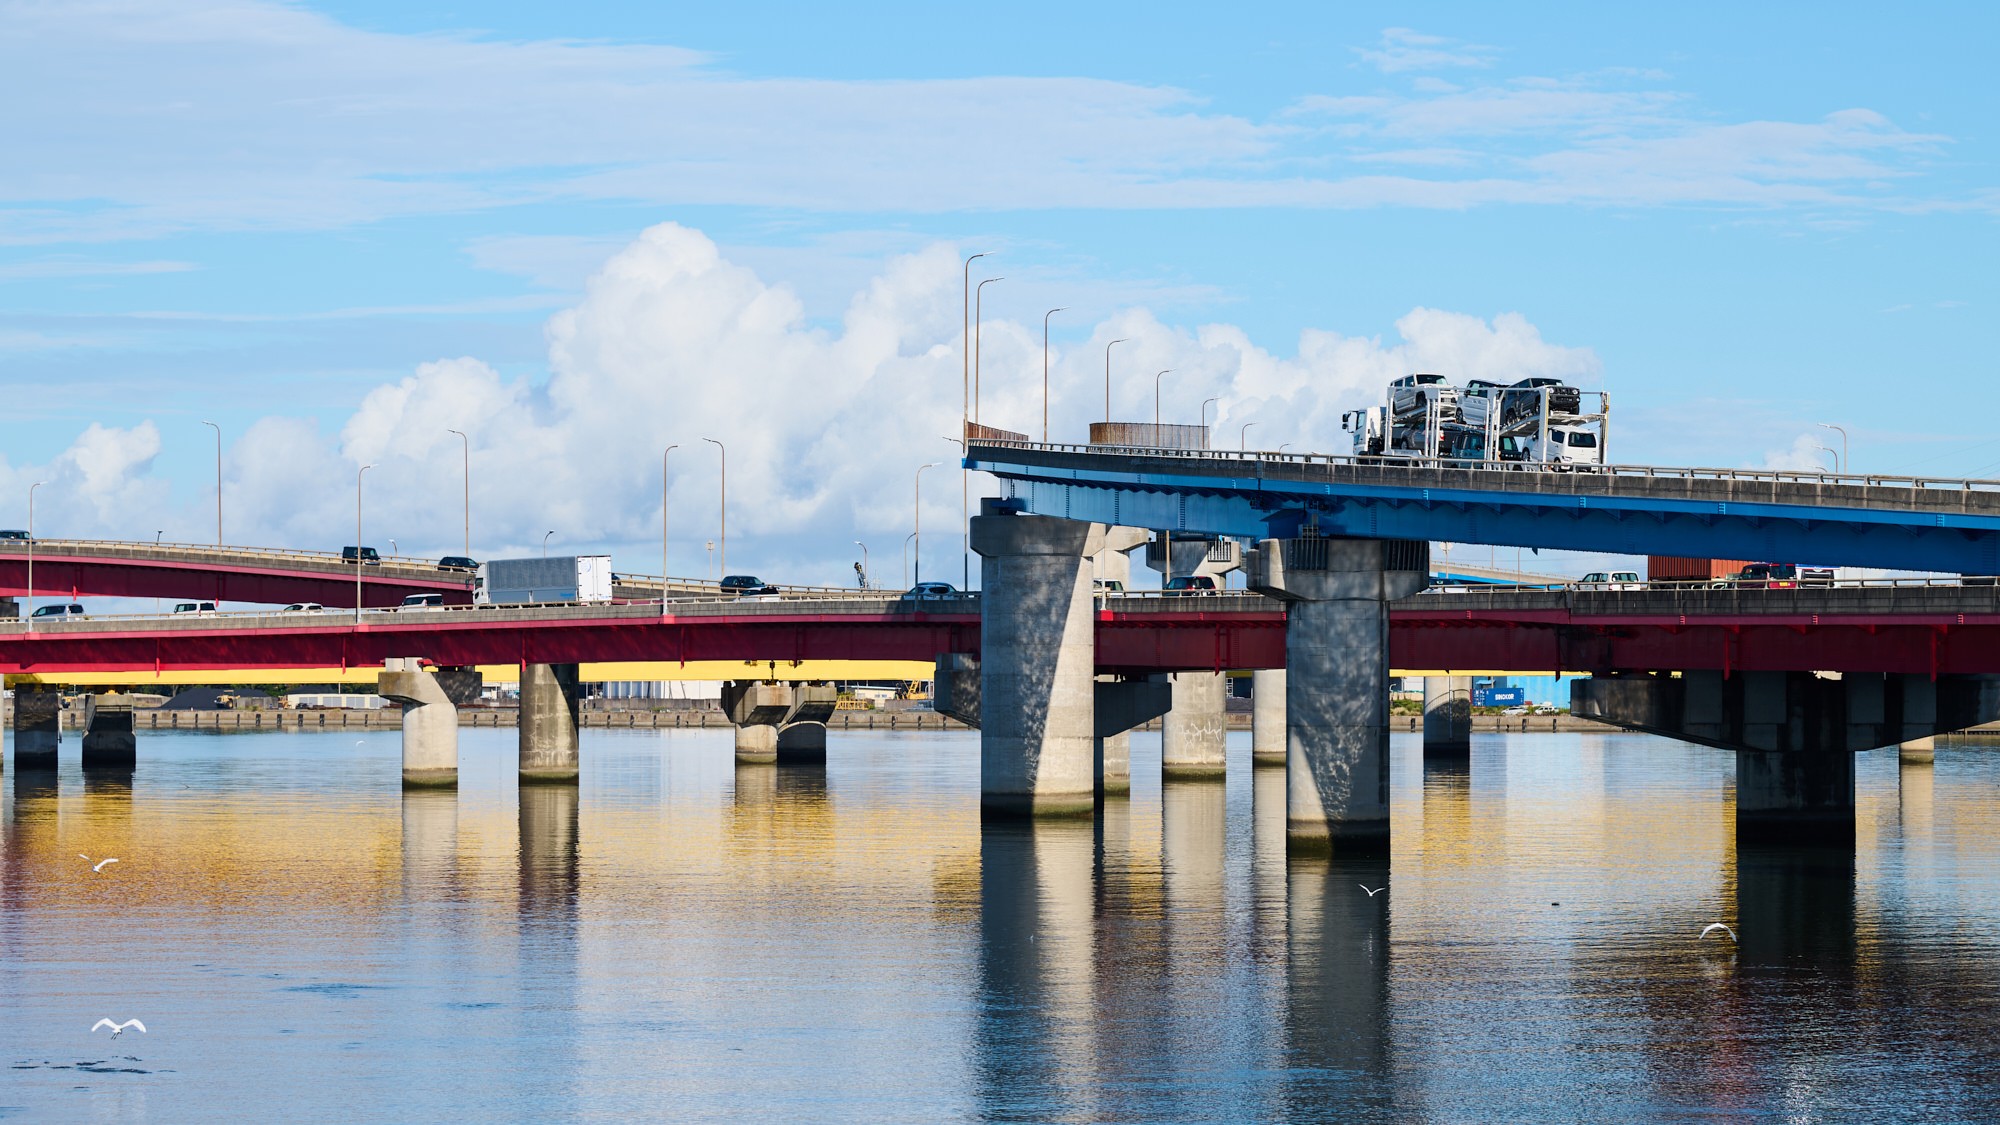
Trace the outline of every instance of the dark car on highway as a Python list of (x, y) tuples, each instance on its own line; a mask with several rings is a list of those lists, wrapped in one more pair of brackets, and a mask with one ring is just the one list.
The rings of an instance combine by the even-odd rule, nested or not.
[(720, 583), (721, 590), (725, 593), (741, 596), (778, 593), (777, 587), (765, 584), (761, 578), (751, 575), (738, 574), (725, 576)]
[(462, 556), (445, 556), (438, 561), (437, 568), (441, 571), (470, 572), (476, 572), (479, 566), (478, 562), (470, 557)]
[(344, 563), (375, 565), (379, 565), (380, 557), (376, 549), (372, 547), (362, 546), (347, 546), (342, 549), (342, 559)]
[(958, 597), (959, 593), (952, 585), (942, 582), (921, 582), (912, 587), (905, 596), (910, 598), (927, 600)]
[(31, 538), (27, 531), (18, 529), (0, 529), (0, 540), (7, 540), (24, 541)]
[(1164, 586), (1163, 593), (1167, 595), (1180, 596), (1214, 594), (1219, 591), (1214, 578), (1204, 575), (1171, 578)]

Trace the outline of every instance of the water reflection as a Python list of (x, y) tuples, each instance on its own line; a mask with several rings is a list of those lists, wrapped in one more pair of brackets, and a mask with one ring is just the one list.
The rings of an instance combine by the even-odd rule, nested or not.
[(978, 1101), (988, 1119), (1087, 1120), (1094, 1116), (1095, 1037), (1092, 1031), (1096, 961), (1094, 942), (1096, 840), (1091, 825), (1065, 821), (1031, 823), (988, 820), (981, 826), (980, 981), (979, 1016), (975, 1032)]
[(1341, 1120), (1358, 1114), (1369, 1119), (1386, 1119), (1396, 1104), (1390, 1025), (1390, 892), (1368, 895), (1362, 887), (1380, 888), (1388, 885), (1389, 865), (1385, 857), (1299, 858), (1291, 862), (1285, 1013), (1287, 1078), (1283, 1097), (1288, 1121)]
[[(1425, 768), (1416, 737), (1396, 740), (1393, 850), (1385, 857), (1286, 858), (1283, 769), (1238, 770), (1228, 785), (1162, 784), (1144, 759), (1131, 797), (1107, 801), (1098, 819), (1030, 825), (980, 820), (974, 736), (846, 733), (826, 770), (732, 765), (725, 732), (620, 732), (586, 760), (582, 786), (514, 788), (513, 731), (469, 731), (458, 793), (401, 792), (393, 732), (362, 747), (345, 735), (148, 736), (132, 779), (11, 774), (0, 855), (0, 964), (0, 1044), (10, 1068), (73, 1053), (79, 1005), (162, 1013), (158, 1032), (135, 1048), (156, 1075), (10, 1069), (4, 1102), (32, 1120), (119, 1117), (117, 1100), (149, 1092), (195, 1118), (494, 1119), (1622, 1121), (1729, 1118), (2000, 1121), (2000, 756), (1962, 750), (1918, 773), (1882, 753), (1857, 760), (1861, 831), (1855, 852), (1734, 847), (1725, 754), (1632, 736), (1480, 736), (1469, 768)], [(1695, 935), (1717, 918), (1735, 924), (1742, 944)], [(127, 860), (96, 877), (76, 852)]]
[(1856, 955), (1856, 876), (1854, 851), (1844, 848), (1791, 848), (1760, 846), (1738, 846), (1736, 869), (1738, 956), (1745, 969), (1811, 970), (1831, 979), (1848, 980), (1854, 975)]

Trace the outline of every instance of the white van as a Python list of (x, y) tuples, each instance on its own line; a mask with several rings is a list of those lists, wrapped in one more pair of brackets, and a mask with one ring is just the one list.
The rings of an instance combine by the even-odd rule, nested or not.
[(216, 602), (211, 601), (176, 602), (172, 612), (176, 614), (213, 614), (217, 612)]

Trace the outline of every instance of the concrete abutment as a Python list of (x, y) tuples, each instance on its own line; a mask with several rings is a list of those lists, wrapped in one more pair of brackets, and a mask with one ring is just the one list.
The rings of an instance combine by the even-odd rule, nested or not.
[(458, 728), (457, 705), (478, 696), (481, 678), (477, 669), (439, 668), (434, 672), (424, 670), (421, 657), (388, 657), (378, 678), (378, 693), (402, 704), (403, 787), (407, 788), (456, 788), (458, 777)]

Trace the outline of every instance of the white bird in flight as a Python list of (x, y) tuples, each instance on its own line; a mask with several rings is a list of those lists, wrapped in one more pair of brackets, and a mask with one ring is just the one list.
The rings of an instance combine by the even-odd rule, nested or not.
[(1733, 943), (1738, 941), (1736, 933), (1729, 927), (1722, 923), (1718, 922), (1710, 924), (1703, 929), (1699, 937), (1704, 938), (1714, 931), (1721, 930), (1729, 935)]
[(113, 856), (112, 858), (107, 858), (93, 865), (93, 872), (101, 872), (105, 866), (121, 861)]
[(1371, 889), (1362, 884), (1357, 884), (1371, 898), (1382, 891), (1386, 890), (1386, 886)]
[(140, 1033), (144, 1033), (148, 1030), (139, 1019), (134, 1018), (121, 1023), (115, 1022), (107, 1018), (102, 1018), (90, 1029), (93, 1033), (102, 1028), (110, 1028), (114, 1039), (118, 1037), (127, 1029), (136, 1028)]

